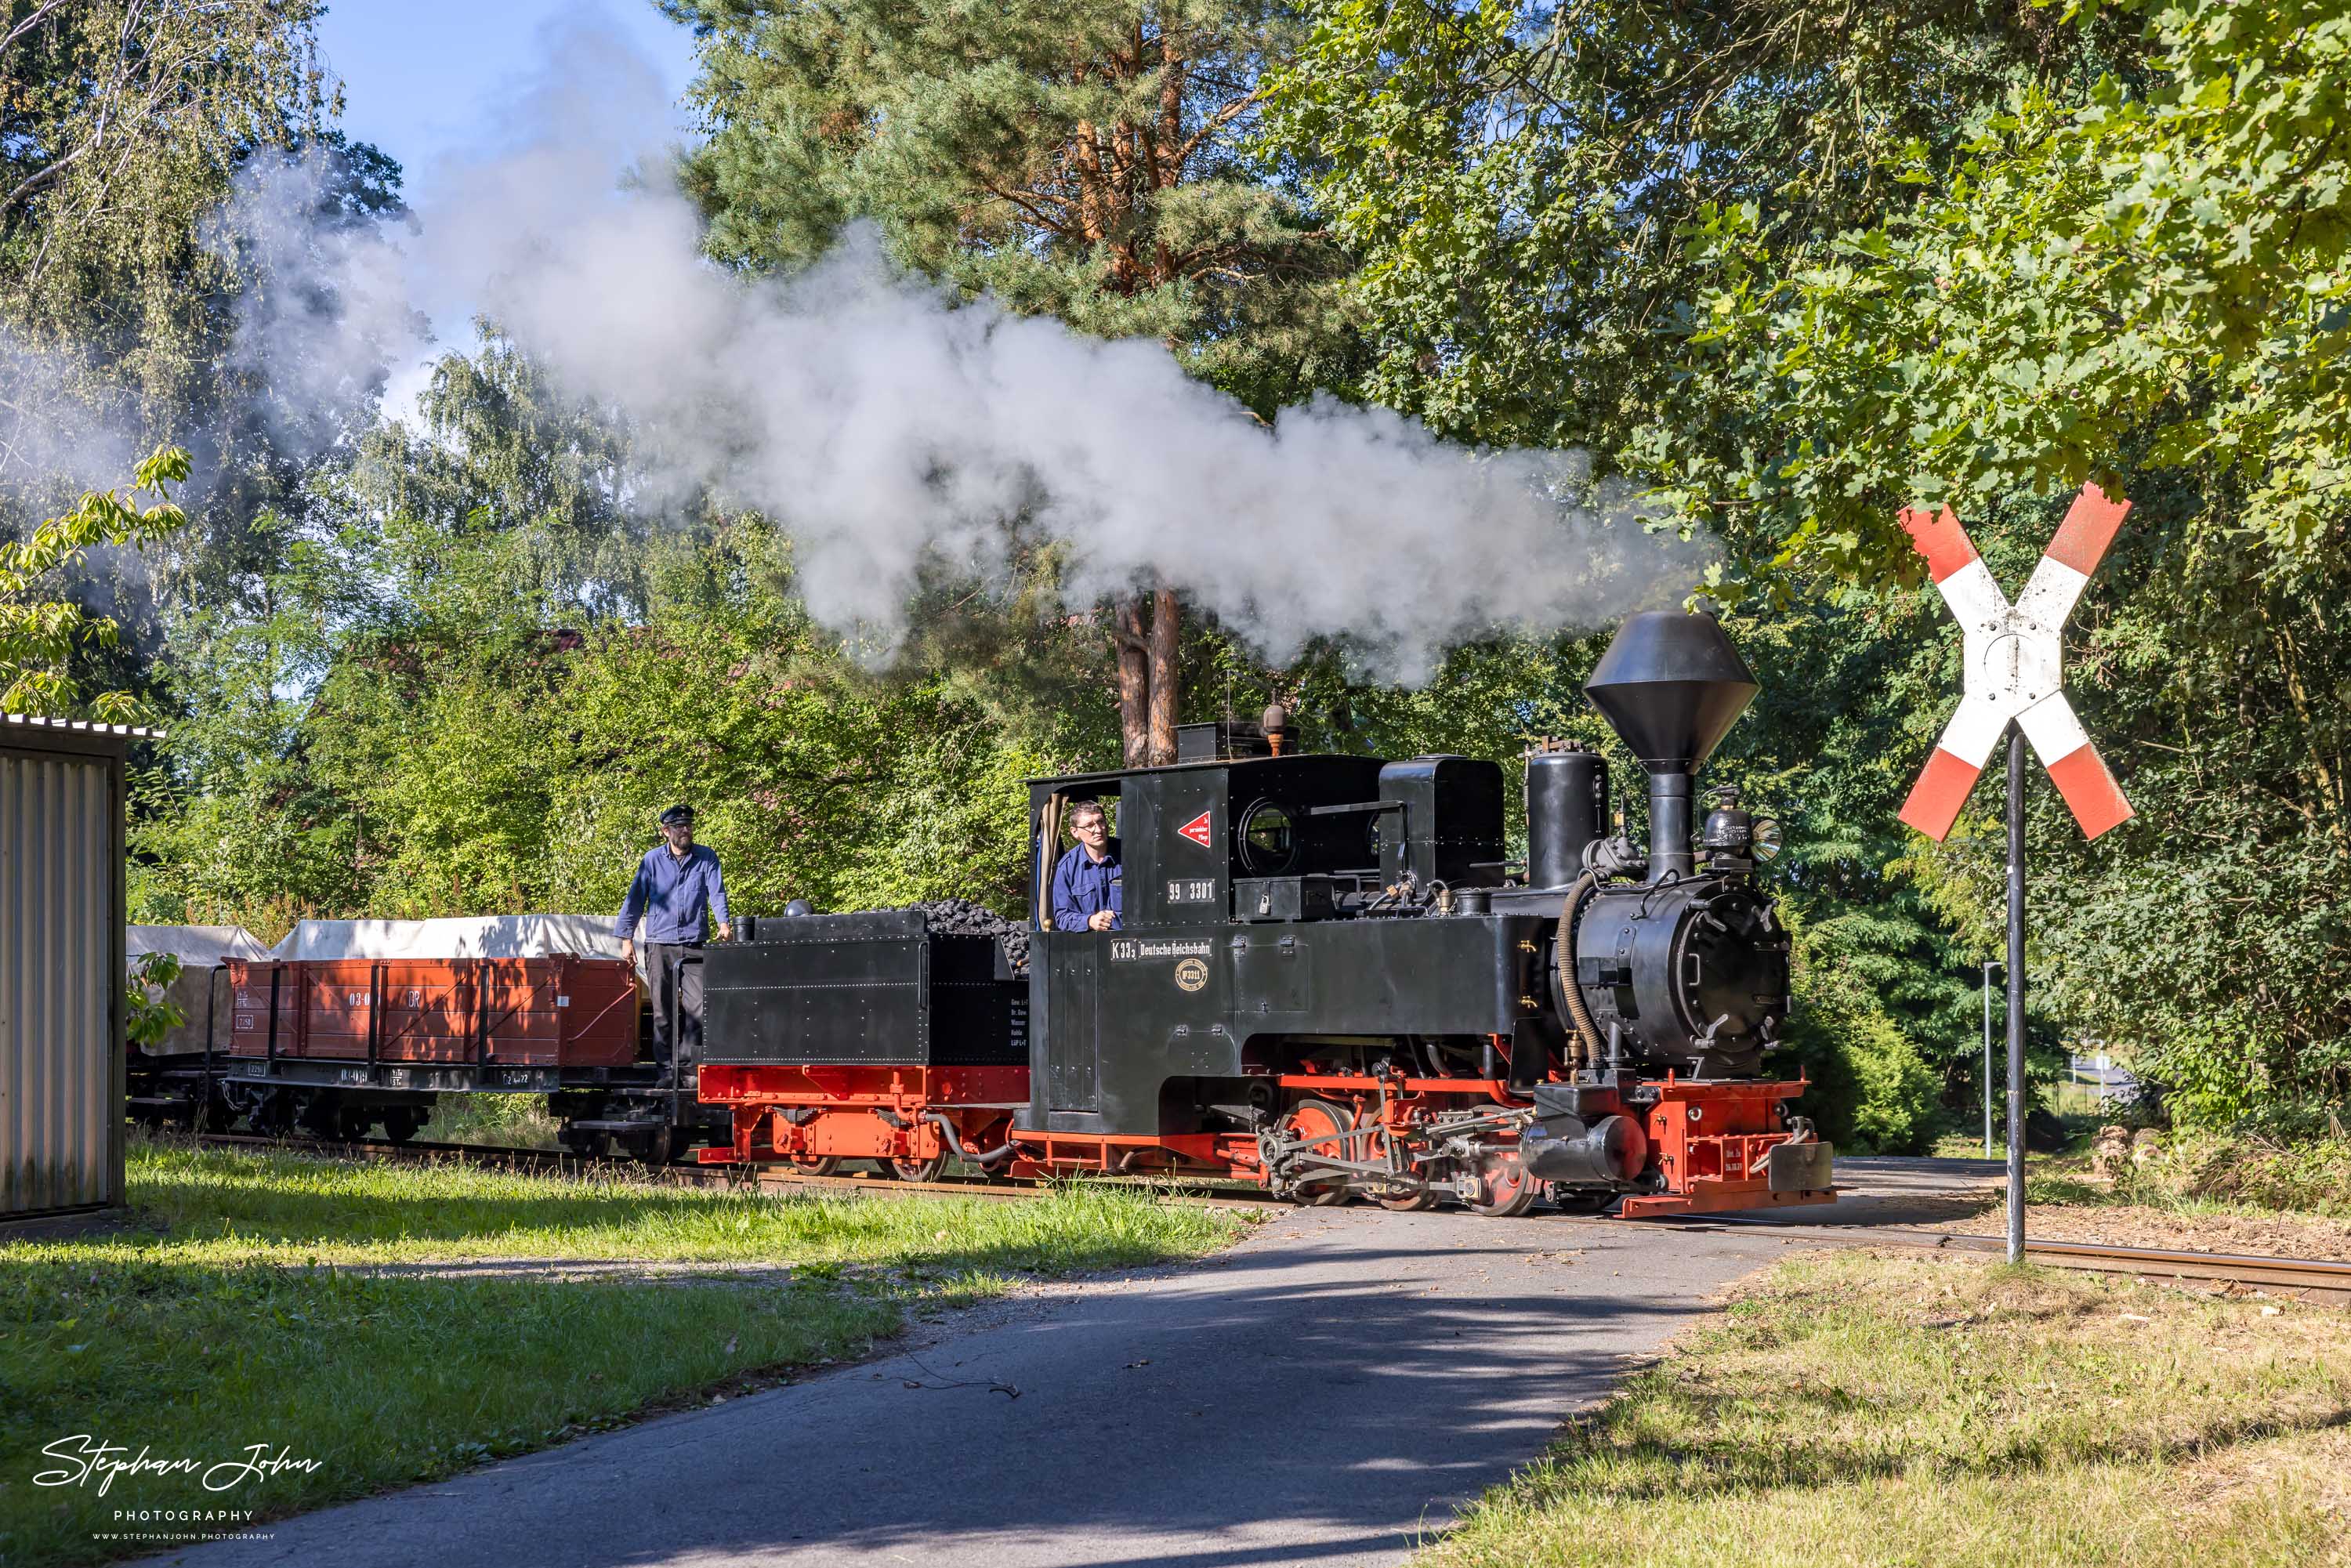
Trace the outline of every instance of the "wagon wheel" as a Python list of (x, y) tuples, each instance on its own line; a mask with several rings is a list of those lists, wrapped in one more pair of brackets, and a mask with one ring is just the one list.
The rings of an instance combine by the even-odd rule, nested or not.
[(183, 1110), (176, 1111), (173, 1119), (185, 1132), (197, 1134), (218, 1132), (234, 1122), (236, 1113), (219, 1087), (208, 1077), (200, 1077), (190, 1088), (188, 1103)]
[(386, 1109), (381, 1116), (386, 1138), (395, 1145), (404, 1145), (413, 1141), (423, 1125), (426, 1116), (413, 1107), (397, 1106)]
[(291, 1095), (285, 1089), (274, 1087), (265, 1091), (263, 1096), (249, 1113), (248, 1120), (254, 1132), (264, 1136), (284, 1137), (291, 1133), (295, 1125), (297, 1107)]
[(1515, 1149), (1489, 1154), (1481, 1160), (1479, 1171), (1481, 1186), (1481, 1197), (1466, 1202), (1470, 1211), (1484, 1217), (1507, 1218), (1523, 1216), (1532, 1205), (1543, 1184), (1525, 1173)]
[(352, 1105), (343, 1107), (340, 1112), (337, 1132), (343, 1142), (359, 1142), (365, 1137), (374, 1120), (372, 1110), (363, 1106)]
[(944, 1152), (925, 1159), (905, 1160), (893, 1159), (888, 1164), (898, 1178), (910, 1182), (931, 1183), (938, 1181), (945, 1172), (948, 1157)]
[[(1280, 1127), (1283, 1142), (1311, 1141), (1303, 1152), (1332, 1159), (1347, 1159), (1355, 1124), (1353, 1114), (1343, 1106), (1314, 1099), (1305, 1099), (1293, 1107)], [(1307, 1206), (1324, 1207), (1343, 1204), (1349, 1196), (1346, 1182), (1321, 1181), (1298, 1187), (1295, 1201)]]
[(665, 1122), (653, 1129), (645, 1138), (636, 1153), (638, 1158), (645, 1165), (658, 1167), (670, 1164), (675, 1150), (676, 1141), (673, 1127)]
[(784, 1163), (790, 1169), (799, 1174), (820, 1177), (831, 1176), (837, 1174), (842, 1162), (839, 1156), (792, 1154), (786, 1156)]

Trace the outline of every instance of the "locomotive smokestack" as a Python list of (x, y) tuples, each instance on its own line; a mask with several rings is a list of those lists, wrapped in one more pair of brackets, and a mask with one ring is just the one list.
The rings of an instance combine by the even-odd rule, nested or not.
[(1586, 694), (1649, 773), (1650, 822), (1650, 880), (1659, 881), (1669, 872), (1687, 876), (1695, 870), (1691, 844), (1693, 778), (1761, 687), (1711, 614), (1655, 612), (1633, 615), (1623, 624), (1585, 687)]

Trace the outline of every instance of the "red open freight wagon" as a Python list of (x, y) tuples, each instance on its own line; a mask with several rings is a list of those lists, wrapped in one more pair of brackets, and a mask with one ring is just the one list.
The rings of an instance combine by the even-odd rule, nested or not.
[(230, 1055), (232, 1077), (409, 1090), (497, 1090), (546, 1092), (580, 1083), (603, 1083), (639, 1066), (641, 993), (633, 967), (619, 958), (561, 956), (444, 959), (235, 960), (227, 965), (232, 992)]

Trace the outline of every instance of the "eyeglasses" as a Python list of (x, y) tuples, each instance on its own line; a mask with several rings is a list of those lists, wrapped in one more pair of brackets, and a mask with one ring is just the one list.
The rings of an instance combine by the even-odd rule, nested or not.
[(1072, 831), (1079, 833), (1107, 832), (1107, 822), (1097, 820), (1086, 822), (1072, 824)]

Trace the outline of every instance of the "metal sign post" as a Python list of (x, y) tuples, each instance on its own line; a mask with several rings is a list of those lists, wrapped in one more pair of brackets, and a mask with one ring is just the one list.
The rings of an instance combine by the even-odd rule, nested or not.
[(2094, 839), (2135, 814), (2062, 692), (2062, 627), (2126, 517), (2130, 503), (2110, 499), (2094, 485), (2084, 486), (2021, 595), (2010, 603), (1952, 511), (1904, 510), (1900, 518), (1963, 632), (1963, 697), (1899, 813), (1902, 821), (1938, 841), (1947, 836), (1998, 740), (2009, 737), (2007, 820), (2008, 1257), (2019, 1262), (2023, 1251), (2024, 1028), (2024, 744), (2031, 743), (2087, 837)]
[(2007, 762), (2007, 1260), (2012, 1264), (2022, 1260), (2024, 1249), (2025, 1058), (2024, 988), (2025, 968), (2025, 839), (2024, 835), (2025, 738), (2019, 727), (2010, 727)]
[(1984, 1158), (1991, 1159), (1994, 1154), (1994, 1127), (1992, 1063), (1993, 1019), (1991, 988), (1993, 960), (1984, 960), (1982, 967), (1982, 999), (1983, 1010), (1981, 1088), (1983, 1111), (1983, 1140)]

